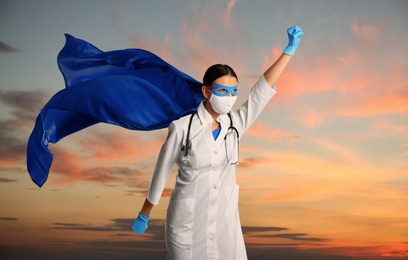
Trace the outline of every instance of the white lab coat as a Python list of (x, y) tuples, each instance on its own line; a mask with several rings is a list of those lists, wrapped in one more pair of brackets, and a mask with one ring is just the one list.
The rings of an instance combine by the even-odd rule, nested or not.
[[(185, 145), (190, 115), (181, 118), (175, 121), (169, 126), (167, 139), (160, 152), (147, 197), (152, 204), (157, 205), (174, 164), (177, 163), (179, 169), (175, 187), (172, 193), (168, 207), (165, 232), (166, 238), (167, 259), (182, 260), (201, 260), (218, 259), (233, 260), (247, 259), (246, 251), (240, 223), (238, 208), (238, 199), (239, 187), (236, 183), (235, 166), (227, 163), (224, 139), (230, 125), (230, 120), (227, 115), (222, 115), (217, 119), (221, 124), (221, 131), (217, 139), (213, 139), (211, 124), (213, 120), (201, 102), (192, 121), (190, 135), (191, 147), (189, 151), (189, 161), (182, 161), (184, 153), (181, 148)], [(231, 112), (234, 127), (236, 127), (240, 135), (253, 123), (268, 102), (276, 92), (275, 88), (271, 88), (262, 75), (252, 89), (246, 102), (237, 111)]]

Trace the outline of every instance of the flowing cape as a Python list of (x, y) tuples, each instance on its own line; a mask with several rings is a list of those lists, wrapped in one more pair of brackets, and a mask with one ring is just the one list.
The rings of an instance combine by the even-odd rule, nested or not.
[(111, 124), (133, 130), (153, 130), (167, 127), (172, 121), (195, 111), (203, 97), (201, 90), (202, 83), (180, 71), (152, 53), (141, 49), (128, 49), (104, 52), (87, 42), (65, 33), (66, 43), (57, 58), (59, 68), (64, 78), (66, 87), (54, 95), (41, 110), (36, 120), (34, 128), (29, 138), (27, 148), (27, 169), (33, 182), (40, 187), (46, 182), (52, 162), (53, 155), (48, 148), (48, 142), (55, 143), (64, 137), (100, 122)]

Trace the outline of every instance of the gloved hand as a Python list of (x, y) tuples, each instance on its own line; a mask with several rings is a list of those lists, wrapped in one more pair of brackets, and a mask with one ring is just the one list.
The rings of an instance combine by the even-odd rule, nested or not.
[(150, 214), (149, 216), (146, 216), (142, 215), (139, 211), (138, 216), (135, 221), (134, 221), (132, 225), (132, 229), (138, 234), (140, 235), (144, 233), (148, 226), (148, 222), (150, 218)]
[(300, 39), (303, 34), (304, 34), (301, 28), (297, 26), (295, 26), (288, 28), (287, 31), (289, 39), (289, 43), (288, 44), (285, 48), (283, 52), (284, 53), (293, 56), (300, 42)]

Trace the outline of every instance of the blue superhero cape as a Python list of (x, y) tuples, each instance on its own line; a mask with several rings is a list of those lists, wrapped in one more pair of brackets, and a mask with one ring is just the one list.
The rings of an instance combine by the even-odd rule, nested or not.
[(48, 148), (48, 142), (55, 143), (64, 137), (95, 124), (102, 122), (119, 126), (133, 130), (153, 130), (167, 127), (172, 121), (195, 111), (203, 97), (201, 90), (202, 83), (185, 74), (148, 51), (140, 49), (129, 49), (104, 52), (87, 42), (65, 33), (66, 43), (57, 58), (59, 68), (64, 78), (66, 87), (54, 95), (46, 104), (37, 117), (34, 128), (29, 138), (27, 148), (27, 168), (33, 182), (40, 187), (46, 182), (52, 162), (53, 155)]

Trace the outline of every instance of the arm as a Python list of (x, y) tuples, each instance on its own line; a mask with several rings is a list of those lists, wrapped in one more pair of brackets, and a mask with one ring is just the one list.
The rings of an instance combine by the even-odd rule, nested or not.
[(265, 71), (263, 75), (254, 86), (251, 90), (248, 100), (234, 113), (234, 119), (235, 121), (240, 133), (244, 132), (252, 125), (263, 109), (276, 92), (274, 85), (285, 68), (291, 58), (294, 54), (300, 42), (300, 38), (303, 34), (303, 32), (299, 27), (295, 26), (287, 29), (289, 40), (289, 42), (282, 54), (272, 66)]
[(150, 203), (147, 198), (146, 198), (143, 206), (141, 211), (139, 212), (138, 216), (135, 220), (132, 225), (132, 229), (138, 234), (140, 234), (140, 235), (144, 233), (148, 226), (148, 222), (150, 218), (150, 213), (153, 207), (153, 204)]
[(274, 85), (281, 74), (290, 60), (292, 56), (282, 53), (281, 55), (275, 63), (264, 72), (264, 75), (265, 79), (270, 86)]
[(289, 40), (289, 42), (282, 54), (274, 64), (270, 68), (265, 71), (264, 76), (269, 85), (275, 84), (277, 80), (294, 54), (300, 42), (300, 39), (304, 32), (297, 26), (295, 26), (287, 29)]
[(163, 145), (161, 149), (155, 169), (153, 175), (150, 187), (147, 196), (143, 205), (136, 219), (132, 225), (132, 229), (138, 234), (143, 234), (148, 227), (148, 223), (153, 206), (158, 204), (160, 197), (169, 177), (171, 170), (176, 162), (178, 154), (173, 151), (181, 150), (181, 144), (179, 136), (177, 134), (174, 123), (172, 123), (168, 128), (168, 135), (166, 141)]
[(148, 201), (148, 199), (146, 198), (142, 208), (140, 212), (141, 214), (145, 216), (149, 216), (154, 205)]

